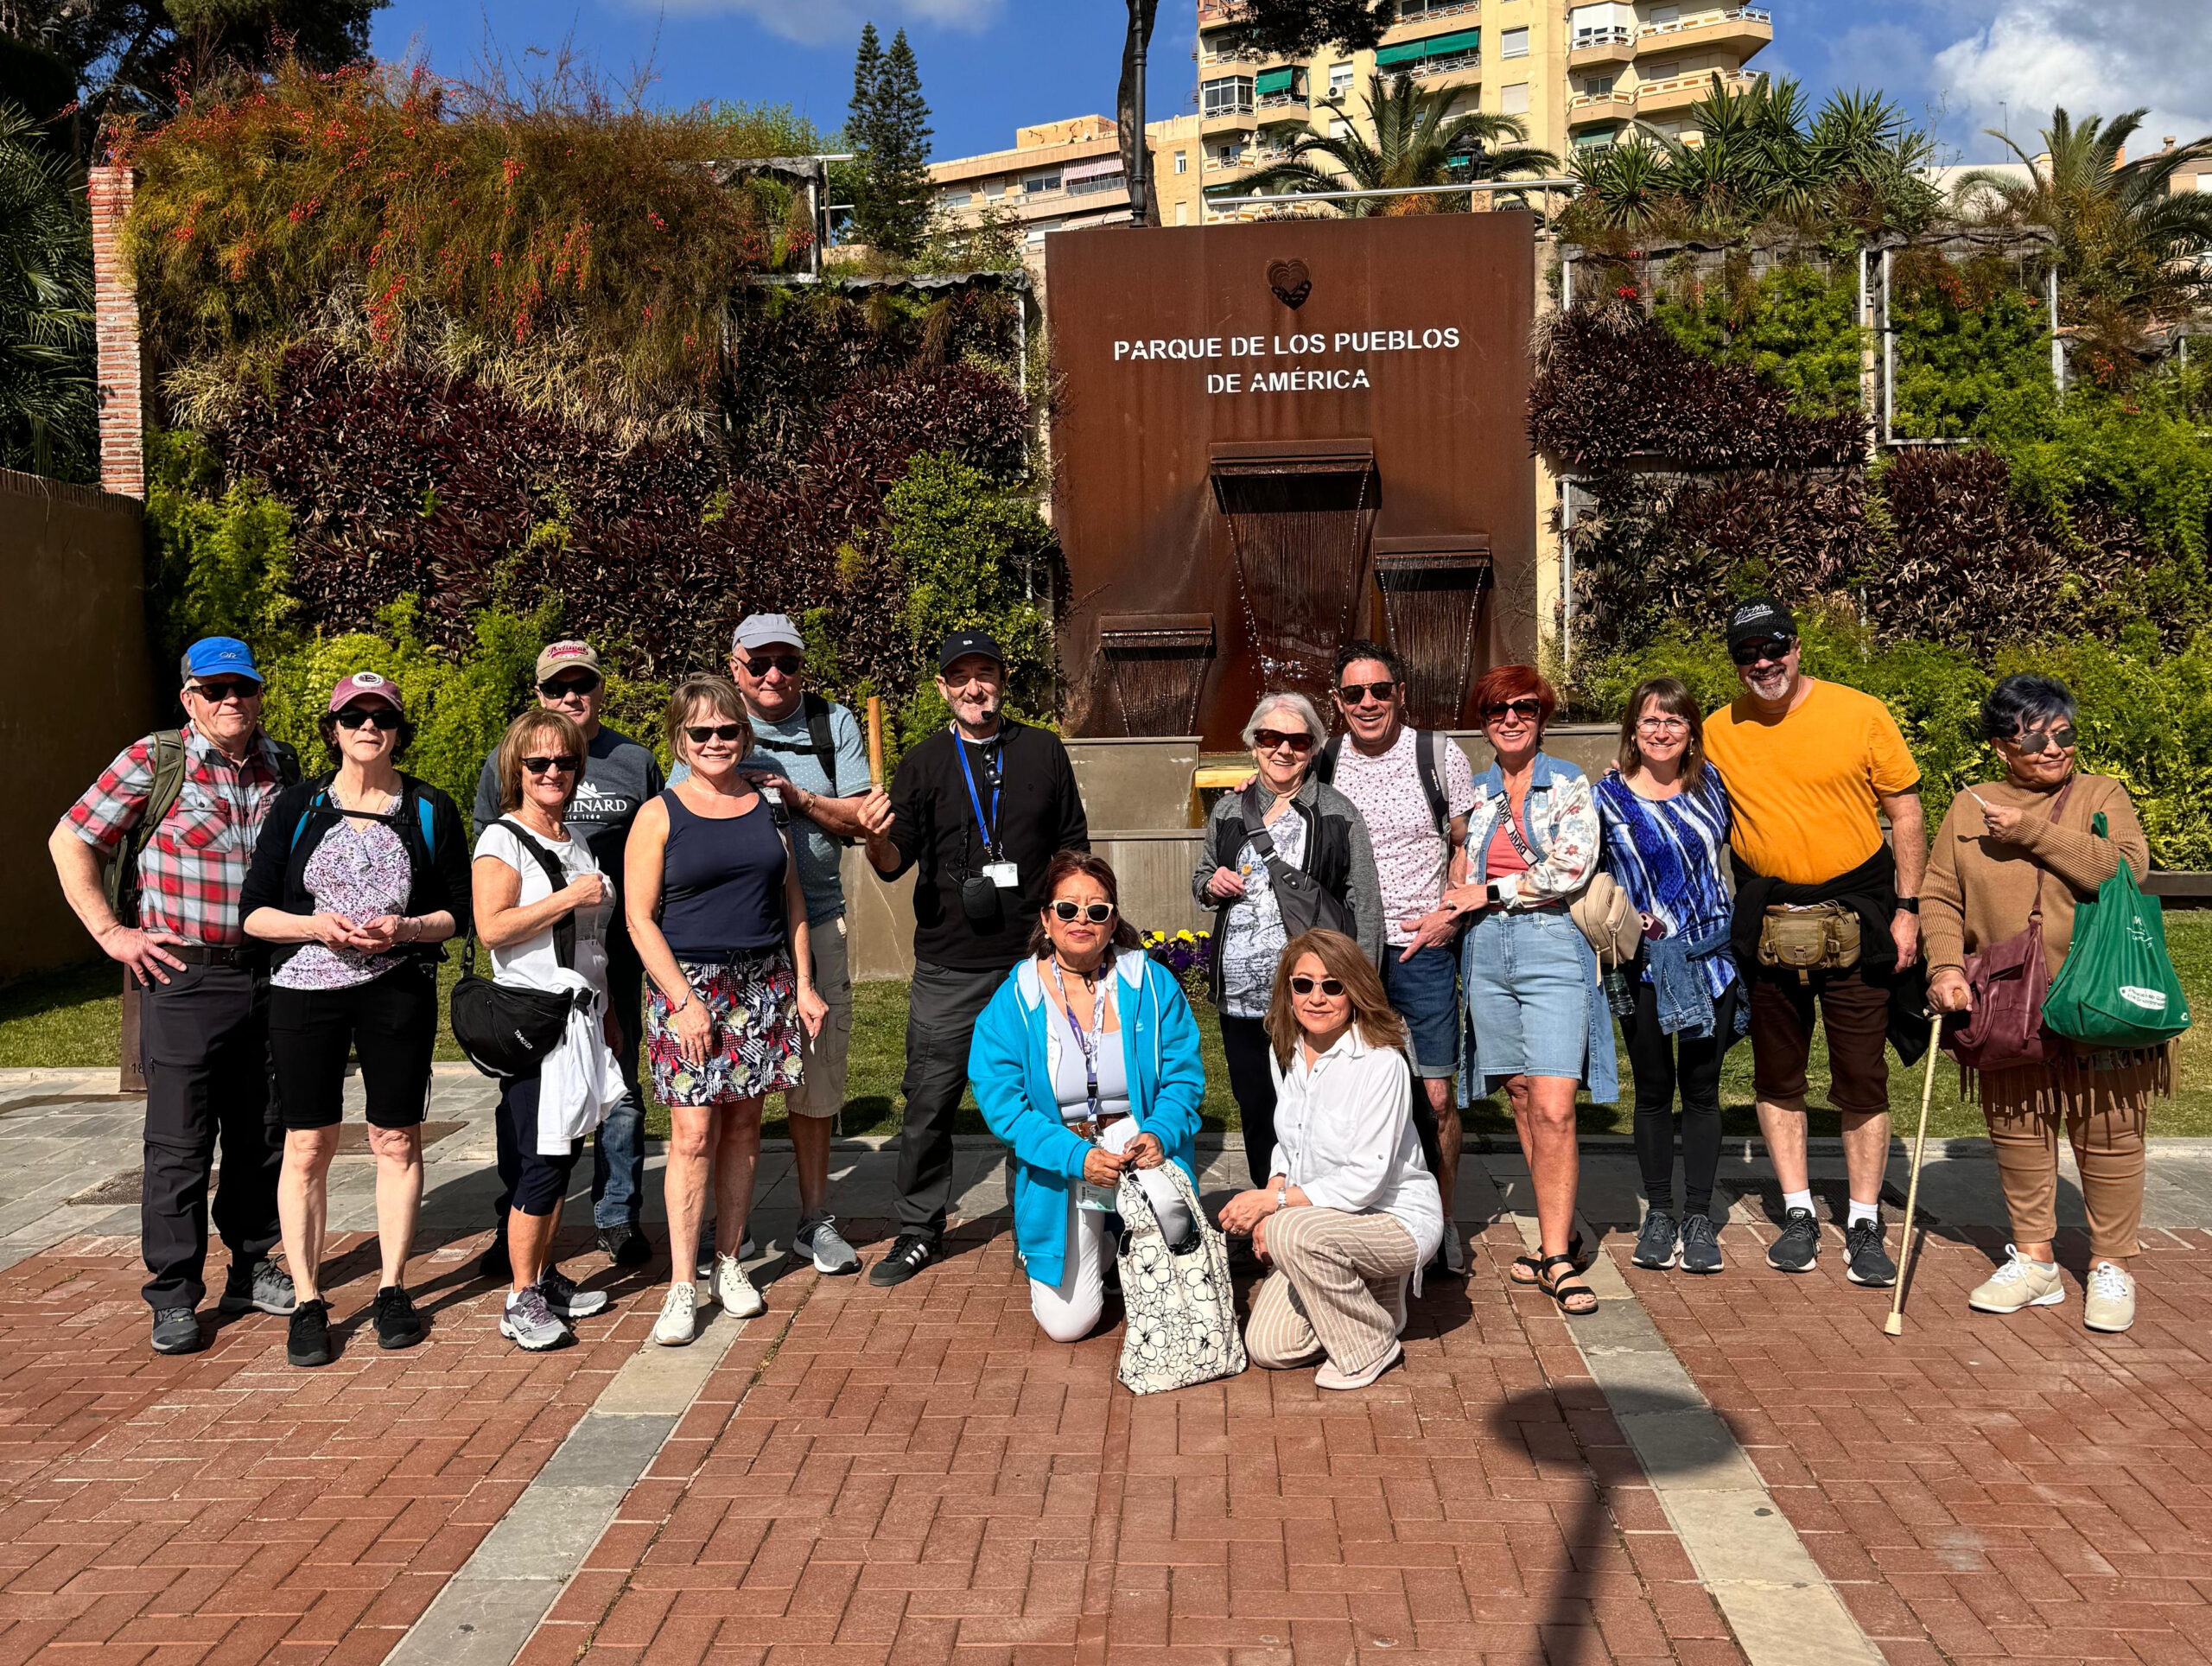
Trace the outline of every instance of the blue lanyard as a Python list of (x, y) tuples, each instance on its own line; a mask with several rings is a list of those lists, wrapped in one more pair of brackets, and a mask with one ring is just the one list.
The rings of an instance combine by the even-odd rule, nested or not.
[(1091, 1033), (1086, 1033), (1069, 999), (1056, 954), (1050, 962), (1055, 985), (1061, 1000), (1062, 1008), (1085, 1064), (1088, 1107), (1094, 1124), (1100, 1112), (1097, 1060), (1103, 1037), (1103, 1022), (1112, 962), (1110, 956), (1101, 963), (1095, 985), (1094, 1008)]
[(986, 820), (967, 753), (966, 745), (955, 725), (950, 730), (978, 826), (985, 839), (985, 856), (987, 861), (995, 861), (999, 855), (996, 829), (1003, 784), (1003, 769), (998, 781), (995, 781), (990, 818)]

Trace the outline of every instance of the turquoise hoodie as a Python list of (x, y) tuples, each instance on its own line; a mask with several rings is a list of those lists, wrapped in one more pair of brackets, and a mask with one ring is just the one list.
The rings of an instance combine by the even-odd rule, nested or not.
[[(1069, 1192), (1079, 1180), (1090, 1144), (1063, 1122), (1050, 1076), (1046, 1026), (1057, 1014), (1043, 993), (1038, 961), (1029, 957), (1015, 968), (984, 1010), (975, 1028), (969, 1066), (973, 1090), (986, 1122), (1013, 1154), (1015, 1239), (1030, 1277), (1056, 1286), (1065, 1273)], [(1166, 1154), (1198, 1184), (1192, 1154), (1205, 1087), (1198, 1030), (1182, 989), (1172, 972), (1139, 951), (1124, 951), (1118, 956), (1116, 1002), (1132, 1112), (1141, 1131), (1158, 1136)]]

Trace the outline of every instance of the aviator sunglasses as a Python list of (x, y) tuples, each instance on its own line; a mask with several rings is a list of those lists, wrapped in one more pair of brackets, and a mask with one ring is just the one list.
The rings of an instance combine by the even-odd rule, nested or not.
[(1103, 924), (1113, 917), (1116, 910), (1113, 905), (1103, 902), (1092, 902), (1085, 905), (1065, 900), (1057, 900), (1050, 905), (1056, 918), (1065, 923), (1072, 923), (1081, 917), (1094, 924)]
[(1333, 977), (1325, 977), (1317, 981), (1310, 976), (1298, 975), (1290, 978), (1290, 986), (1294, 994), (1301, 997), (1312, 995), (1318, 982), (1321, 993), (1325, 996), (1334, 998), (1341, 996), (1345, 990), (1342, 981)]
[(398, 730), (404, 720), (399, 713), (387, 707), (371, 709), (348, 707), (335, 714), (335, 722), (340, 728), (348, 730), (357, 730), (365, 726), (372, 726), (380, 731), (390, 732)]
[(2010, 742), (2027, 756), (2037, 756), (2051, 747), (2063, 751), (2071, 749), (2076, 745), (2077, 731), (2070, 724), (2048, 731), (2037, 731), (2013, 737)]

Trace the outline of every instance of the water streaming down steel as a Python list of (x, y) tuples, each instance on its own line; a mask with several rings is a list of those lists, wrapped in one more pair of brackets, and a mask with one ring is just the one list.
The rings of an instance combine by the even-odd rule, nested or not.
[(1132, 736), (1171, 736), (1195, 734), (1200, 697), (1214, 651), (1213, 619), (1210, 614), (1107, 614), (1101, 618), (1100, 646), (1128, 734)]
[(1370, 541), (1379, 495), (1371, 449), (1363, 442), (1329, 442), (1214, 448), (1211, 477), (1217, 506), (1230, 528), (1247, 630), (1268, 688), (1326, 689), (1338, 645), (1358, 633)]
[(1468, 694), (1486, 604), (1494, 583), (1489, 549), (1472, 540), (1381, 539), (1374, 563), (1389, 642), (1406, 665), (1408, 715), (1418, 727), (1457, 728)]

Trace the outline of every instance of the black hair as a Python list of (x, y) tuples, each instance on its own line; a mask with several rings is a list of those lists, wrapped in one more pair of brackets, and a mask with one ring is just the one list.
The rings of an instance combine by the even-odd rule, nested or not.
[(2004, 677), (1996, 684), (1984, 701), (1980, 715), (1982, 737), (1986, 741), (2009, 740), (2036, 725), (2058, 722), (2073, 722), (2077, 710), (2075, 696), (2066, 684), (2055, 677), (2021, 672)]
[(1383, 664), (1395, 682), (1402, 683), (1405, 679), (1404, 666), (1399, 656), (1390, 648), (1382, 644), (1364, 639), (1353, 639), (1342, 645), (1335, 657), (1332, 675), (1334, 684), (1340, 686), (1345, 671), (1351, 664), (1362, 660), (1373, 660)]

